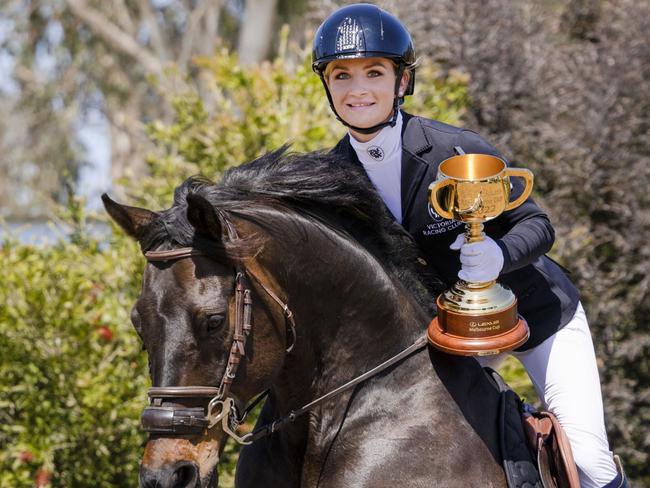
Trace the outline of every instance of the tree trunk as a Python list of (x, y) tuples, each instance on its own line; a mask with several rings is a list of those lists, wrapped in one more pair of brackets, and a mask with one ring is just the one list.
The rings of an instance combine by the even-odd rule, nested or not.
[(257, 63), (263, 60), (268, 56), (273, 37), (273, 29), (277, 7), (277, 0), (246, 0), (244, 18), (241, 26), (238, 44), (238, 52), (241, 65), (249, 65)]

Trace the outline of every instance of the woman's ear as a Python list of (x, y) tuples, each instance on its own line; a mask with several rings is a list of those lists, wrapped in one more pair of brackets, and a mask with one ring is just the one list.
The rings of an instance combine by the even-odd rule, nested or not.
[(405, 70), (402, 75), (400, 82), (398, 93), (400, 97), (403, 97), (407, 89), (410, 77), (410, 72), (407, 70)]
[(329, 76), (331, 71), (330, 69), (329, 71), (327, 66), (322, 72), (322, 79), (324, 84), (329, 87)]

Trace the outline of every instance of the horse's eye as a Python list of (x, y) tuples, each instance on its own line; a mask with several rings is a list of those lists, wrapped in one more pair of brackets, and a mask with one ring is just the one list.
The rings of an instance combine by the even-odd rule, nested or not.
[(220, 329), (223, 324), (224, 320), (224, 316), (217, 314), (213, 314), (206, 317), (206, 330), (208, 334), (215, 333)]

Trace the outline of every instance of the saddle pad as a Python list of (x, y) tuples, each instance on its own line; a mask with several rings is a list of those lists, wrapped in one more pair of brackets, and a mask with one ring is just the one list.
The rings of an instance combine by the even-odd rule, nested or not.
[(534, 460), (531, 455), (523, 428), (521, 416), (521, 401), (515, 392), (509, 388), (497, 372), (489, 368), (485, 368), (487, 374), (500, 393), (499, 420), (500, 446), (507, 483), (509, 488), (544, 488)]

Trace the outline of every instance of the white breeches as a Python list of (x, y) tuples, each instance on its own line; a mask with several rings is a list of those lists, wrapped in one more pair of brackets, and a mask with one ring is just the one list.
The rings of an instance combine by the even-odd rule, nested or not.
[(604, 424), (604, 418), (600, 383), (593, 344), (585, 313), (580, 302), (575, 314), (571, 321), (559, 331), (536, 347), (523, 352), (511, 352), (489, 357), (479, 358), (479, 362), (484, 366), (496, 367), (509, 353), (517, 358), (524, 366), (540, 399), (546, 408), (557, 416), (571, 443), (573, 455), (579, 470), (581, 488), (600, 488), (616, 478), (617, 472), (609, 447)]

